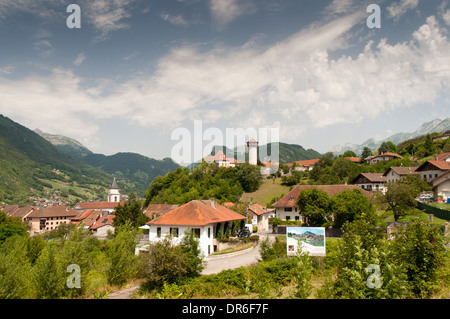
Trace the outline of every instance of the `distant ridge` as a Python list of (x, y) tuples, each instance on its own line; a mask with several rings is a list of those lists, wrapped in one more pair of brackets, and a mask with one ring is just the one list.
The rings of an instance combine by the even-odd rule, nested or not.
[(365, 147), (369, 147), (373, 151), (378, 149), (380, 145), (384, 142), (390, 141), (396, 145), (410, 139), (431, 133), (436, 133), (445, 131), (450, 129), (450, 118), (445, 118), (444, 120), (438, 119), (422, 124), (417, 130), (411, 133), (397, 133), (386, 138), (380, 141), (374, 139), (370, 139), (361, 144), (356, 144), (348, 143), (334, 146), (330, 151), (337, 155), (341, 154), (348, 150), (355, 152), (358, 155), (360, 155)]

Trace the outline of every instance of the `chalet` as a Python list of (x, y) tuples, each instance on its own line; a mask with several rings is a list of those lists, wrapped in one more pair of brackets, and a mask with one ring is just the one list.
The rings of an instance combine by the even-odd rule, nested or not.
[(234, 158), (227, 158), (224, 152), (222, 151), (218, 151), (217, 154), (206, 157), (205, 160), (208, 163), (214, 163), (219, 167), (235, 167), (237, 160)]
[(445, 161), (450, 162), (450, 152), (446, 152), (448, 153), (442, 153), (435, 157), (434, 160), (437, 161)]
[(268, 218), (269, 220), (269, 213), (273, 210), (269, 210), (265, 207), (259, 204), (256, 203), (251, 205), (247, 208), (247, 212), (250, 217), (251, 217), (253, 225), (258, 227), (258, 231), (268, 231), (269, 227)]
[(403, 157), (398, 154), (390, 152), (386, 152), (380, 155), (372, 156), (367, 157), (365, 160), (367, 164), (374, 164), (383, 161), (389, 161), (397, 159), (401, 159)]
[[(354, 185), (297, 185), (289, 192), (278, 201), (272, 205), (275, 209), (275, 217), (279, 218), (283, 220), (300, 220), (303, 222), (301, 214), (299, 207), (296, 202), (301, 191), (314, 188), (325, 191), (330, 197), (347, 190), (360, 189), (358, 186)], [(372, 198), (372, 194), (364, 190), (360, 191), (368, 198)]]
[(434, 194), (434, 198), (442, 197), (445, 203), (446, 202), (447, 202), (450, 197), (450, 170), (449, 170), (444, 173), (432, 181), (432, 189)]
[(381, 173), (361, 173), (350, 183), (357, 186), (367, 191), (379, 191), (383, 193), (383, 195), (386, 191), (386, 177)]
[(393, 183), (399, 181), (400, 179), (409, 175), (419, 175), (418, 171), (417, 173), (416, 171), (418, 167), (389, 167), (383, 175), (386, 179), (387, 183)]
[(63, 206), (53, 206), (51, 207), (47, 207), (32, 211), (26, 218), (26, 222), (27, 221), (31, 227), (31, 235), (38, 234), (53, 230), (58, 228), (62, 224), (70, 223), (71, 219), (78, 216), (79, 212), (69, 207)]
[(154, 219), (163, 215), (173, 210), (178, 207), (178, 205), (160, 204), (150, 204), (147, 208), (144, 213), (151, 219)]
[(419, 166), (416, 170), (420, 175), (422, 179), (430, 183), (435, 179), (442, 175), (446, 172), (450, 170), (450, 162), (444, 161), (439, 161), (431, 160), (426, 162)]
[(235, 212), (215, 202), (215, 200), (193, 200), (147, 223), (150, 227), (149, 232), (149, 237), (150, 243), (171, 235), (176, 244), (183, 238), (186, 231), (191, 231), (198, 237), (200, 244), (200, 248), (206, 257), (216, 250), (218, 244), (214, 238), (219, 230), (224, 234), (225, 228), (231, 229), (234, 221), (245, 221), (245, 216)]
[[(83, 211), (76, 216), (76, 217), (72, 218), (71, 223), (78, 225), (83, 224), (86, 229), (90, 229), (88, 228), (93, 225), (102, 215), (102, 211), (103, 210), (95, 210), (89, 209)], [(105, 215), (109, 214), (108, 211), (103, 211), (103, 215)]]

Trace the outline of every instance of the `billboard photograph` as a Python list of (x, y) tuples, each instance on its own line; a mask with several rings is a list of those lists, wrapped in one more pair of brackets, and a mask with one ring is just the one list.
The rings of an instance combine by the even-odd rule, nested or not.
[(287, 237), (287, 255), (290, 256), (296, 255), (299, 249), (301, 249), (301, 252), (308, 252), (310, 256), (326, 256), (325, 243), (325, 227), (287, 227), (286, 231)]

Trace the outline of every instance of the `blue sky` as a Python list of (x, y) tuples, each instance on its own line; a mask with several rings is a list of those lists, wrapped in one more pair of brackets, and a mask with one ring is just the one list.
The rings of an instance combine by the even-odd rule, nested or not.
[[(110, 155), (119, 152), (136, 152), (158, 159), (169, 157), (176, 141), (171, 141), (171, 132), (180, 127), (192, 129), (194, 120), (202, 120), (204, 128), (232, 128), (279, 128), (281, 142), (298, 144), (324, 153), (337, 144), (363, 142), (369, 138), (381, 139), (398, 132), (414, 132), (423, 122), (449, 117), (450, 55), (450, 2), (439, 0), (358, 1), (354, 0), (329, 1), (269, 0), (1, 0), (0, 8), (0, 113), (30, 128), (75, 138), (95, 152)], [(70, 29), (66, 27), (67, 6), (73, 3), (81, 7), (81, 29)], [(381, 11), (381, 29), (369, 29), (366, 24), (368, 4), (379, 4)]]

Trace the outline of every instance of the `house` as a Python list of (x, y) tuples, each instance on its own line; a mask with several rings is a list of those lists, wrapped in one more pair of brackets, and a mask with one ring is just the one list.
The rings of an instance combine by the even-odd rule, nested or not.
[(258, 231), (268, 231), (269, 229), (268, 217), (271, 210), (269, 210), (265, 207), (259, 204), (256, 203), (251, 205), (247, 208), (247, 212), (250, 217), (251, 217), (253, 225), (258, 227)]
[(312, 170), (316, 164), (321, 160), (319, 159), (311, 159), (313, 160), (309, 160), (295, 161), (295, 170), (300, 171), (305, 171)]
[(69, 207), (63, 206), (54, 206), (42, 208), (38, 210), (34, 210), (26, 217), (26, 221), (28, 222), (31, 227), (30, 235), (38, 234), (53, 230), (58, 228), (61, 224), (65, 224), (70, 223), (71, 219), (79, 215), (79, 212)]
[(450, 138), (450, 130), (446, 130), (448, 131), (443, 132), (443, 134), (437, 136), (431, 139), (434, 141), (438, 139), (440, 139), (444, 140), (448, 138), (449, 136)]
[(383, 195), (386, 191), (386, 177), (382, 174), (384, 173), (360, 173), (359, 175), (355, 177), (351, 184), (355, 185), (367, 191), (379, 191), (383, 193)]
[(1, 206), (0, 209), (1, 211), (5, 212), (8, 217), (17, 217), (21, 218), (21, 220), (25, 222), (27, 217), (35, 210), (38, 208), (36, 208), (31, 206), (25, 207), (21, 207), (17, 205), (8, 205), (4, 206)]
[(178, 207), (178, 205), (160, 204), (150, 204), (147, 208), (144, 213), (151, 219), (154, 219), (167, 213), (173, 210)]
[(420, 175), (422, 179), (430, 183), (432, 181), (440, 176), (449, 170), (450, 170), (450, 162), (444, 161), (439, 161), (431, 160), (426, 162), (419, 166), (416, 170)]
[(105, 238), (107, 237), (109, 232), (114, 233), (115, 229), (113, 222), (115, 215), (111, 214), (104, 216), (99, 217), (97, 220), (93, 225), (89, 227), (89, 229), (94, 236), (98, 238)]
[[(289, 192), (278, 201), (272, 205), (275, 209), (275, 217), (279, 218), (283, 220), (301, 220), (302, 222), (306, 222), (301, 218), (301, 213), (298, 206), (296, 202), (301, 191), (314, 188), (325, 191), (330, 197), (347, 190), (360, 189), (358, 186), (354, 185), (297, 185)], [(374, 195), (364, 190), (360, 190), (366, 197), (370, 199)]]
[(401, 159), (403, 157), (398, 154), (390, 152), (389, 152), (382, 153), (384, 154), (374, 156), (370, 156), (365, 159), (367, 164), (374, 164), (383, 161), (389, 161), (397, 159)]
[(434, 160), (437, 161), (445, 161), (450, 162), (450, 152), (446, 152), (448, 153), (442, 153), (435, 157)]
[(434, 198), (442, 197), (445, 203), (446, 202), (447, 202), (450, 197), (450, 170), (444, 173), (432, 181), (432, 189), (434, 194)]
[(418, 167), (389, 167), (383, 175), (386, 179), (387, 183), (394, 183), (400, 180), (400, 179), (409, 175), (419, 175), (418, 171), (417, 173), (416, 171)]
[(217, 154), (206, 157), (205, 160), (208, 163), (214, 163), (219, 167), (235, 167), (237, 160), (234, 158), (227, 158), (224, 152), (222, 151), (218, 151)]
[(245, 221), (246, 217), (227, 208), (215, 202), (215, 200), (193, 200), (147, 223), (150, 227), (149, 232), (149, 241), (154, 242), (171, 235), (175, 244), (180, 242), (186, 231), (192, 231), (199, 239), (201, 250), (206, 257), (216, 250), (218, 244), (214, 238), (220, 230), (223, 234), (227, 229), (231, 229), (234, 221)]

